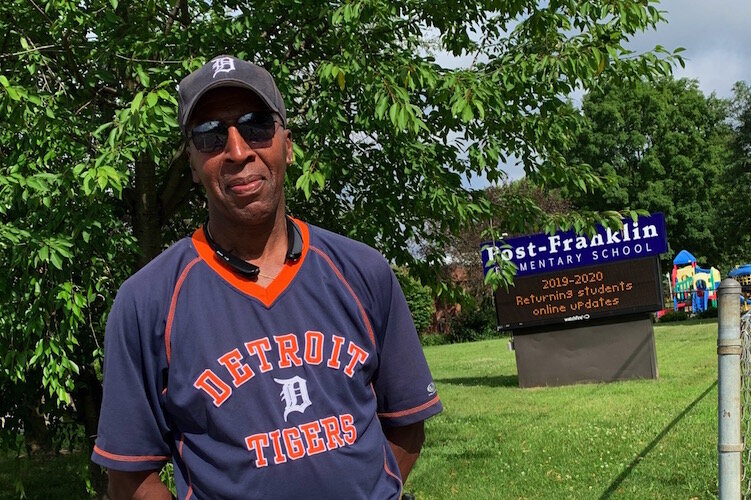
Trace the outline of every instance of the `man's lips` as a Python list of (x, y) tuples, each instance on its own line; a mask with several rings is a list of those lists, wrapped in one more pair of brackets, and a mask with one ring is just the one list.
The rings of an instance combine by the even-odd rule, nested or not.
[(264, 180), (263, 177), (257, 176), (248, 177), (230, 180), (227, 184), (228, 188), (232, 193), (239, 194), (253, 194), (261, 189)]

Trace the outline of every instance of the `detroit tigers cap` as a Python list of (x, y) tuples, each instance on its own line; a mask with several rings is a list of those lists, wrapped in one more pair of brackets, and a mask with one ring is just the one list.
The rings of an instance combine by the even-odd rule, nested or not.
[(286, 109), (281, 95), (270, 73), (261, 67), (234, 57), (225, 55), (221, 55), (214, 58), (181, 80), (178, 86), (178, 120), (180, 128), (183, 134), (187, 133), (186, 128), (191, 114), (201, 97), (209, 90), (220, 87), (236, 87), (245, 88), (257, 94), (270, 109), (281, 117), (282, 125), (286, 128), (287, 124)]

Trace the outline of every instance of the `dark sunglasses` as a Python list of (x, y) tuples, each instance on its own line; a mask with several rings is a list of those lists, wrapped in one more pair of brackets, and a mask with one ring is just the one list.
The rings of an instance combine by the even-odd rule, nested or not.
[[(270, 147), (276, 130), (276, 122), (272, 113), (266, 112), (250, 112), (238, 118), (234, 125), (240, 135), (251, 148), (265, 148)], [(228, 125), (222, 121), (213, 120), (200, 123), (191, 128), (188, 137), (200, 153), (211, 153), (223, 150), (228, 140)]]

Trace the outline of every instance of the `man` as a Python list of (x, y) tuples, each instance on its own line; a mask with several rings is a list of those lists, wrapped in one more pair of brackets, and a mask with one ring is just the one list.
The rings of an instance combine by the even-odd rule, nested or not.
[(283, 189), (286, 167), (295, 159), (283, 100), (270, 74), (261, 68), (232, 57), (218, 56), (179, 83), (179, 124), (187, 139), (192, 177), (206, 189), (209, 220), (190, 237), (177, 242), (123, 284), (110, 313), (105, 340), (104, 397), (93, 461), (109, 470), (112, 498), (170, 498), (157, 474), (163, 464), (172, 458), (179, 498), (400, 498), (402, 484), (417, 458), (424, 439), (423, 421), (442, 410), (405, 299), (386, 260), (372, 248), (287, 216)]

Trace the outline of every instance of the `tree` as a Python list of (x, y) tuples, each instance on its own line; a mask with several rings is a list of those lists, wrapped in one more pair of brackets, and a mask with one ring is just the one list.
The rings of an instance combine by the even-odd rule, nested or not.
[[(586, 166), (568, 163), (564, 154), (579, 123), (578, 114), (567, 105), (566, 96), (575, 88), (593, 89), (604, 76), (617, 75), (626, 79), (665, 74), (679, 57), (657, 46), (655, 52), (637, 56), (622, 47), (627, 38), (664, 20), (661, 13), (649, 1), (615, 0), (533, 2), (366, 0), (326, 3), (287, 0), (268, 2), (161, 0), (122, 3), (117, 0), (13, 0), (0, 5), (0, 111), (7, 125), (0, 130), (0, 153), (5, 168), (0, 175), (0, 245), (7, 259), (0, 280), (0, 344), (6, 354), (0, 365), (6, 437), (32, 429), (23, 412), (49, 415), (62, 422), (74, 407), (85, 422), (87, 435), (94, 435), (103, 327), (116, 288), (131, 272), (203, 219), (202, 203), (192, 187), (177, 126), (174, 88), (179, 79), (214, 55), (228, 52), (262, 64), (275, 76), (287, 103), (298, 163), (288, 170), (288, 201), (293, 214), (375, 245), (393, 262), (424, 274), (442, 259), (442, 247), (449, 234), (492, 214), (485, 192), (465, 188), (462, 179), (483, 173), (492, 183), (504, 179), (501, 161), (512, 154), (523, 160), (528, 178), (542, 189), (564, 186), (573, 191), (590, 191), (601, 183)], [(425, 32), (436, 33), (439, 48), (476, 58), (468, 68), (445, 69), (426, 51)], [(419, 262), (410, 250), (416, 242), (426, 242), (428, 250)], [(579, 227), (598, 216), (586, 212), (568, 219)]]
[(609, 84), (585, 96), (582, 108), (587, 124), (581, 131), (572, 152), (574, 161), (588, 162), (599, 173), (615, 179), (612, 188), (593, 196), (575, 196), (579, 206), (594, 210), (642, 209), (665, 214), (670, 249), (669, 260), (681, 249), (689, 249), (700, 261), (715, 265), (719, 263), (723, 238), (717, 231), (719, 195), (722, 189), (721, 176), (728, 161), (730, 130), (726, 123), (727, 103), (713, 96), (705, 97), (694, 80), (665, 78), (654, 82), (638, 82), (634, 85), (624, 85), (619, 82)]
[[(457, 277), (461, 277), (461, 289), (454, 294), (446, 294), (440, 302), (443, 315), (443, 327), (449, 327), (454, 318), (450, 317), (450, 311), (456, 312), (456, 304), (460, 302), (462, 315), (474, 314), (478, 311), (494, 310), (492, 289), (485, 283), (484, 269), (480, 250), (483, 242), (488, 241), (489, 229), (498, 234), (511, 237), (543, 231), (546, 219), (565, 217), (571, 210), (571, 202), (563, 198), (557, 190), (544, 191), (533, 185), (526, 178), (487, 188), (486, 195), (491, 205), (493, 214), (491, 218), (466, 228), (459, 232), (451, 235), (444, 249), (448, 262), (441, 270), (440, 281), (446, 283), (456, 282)], [(492, 318), (493, 325), (482, 325), (491, 328), (495, 328), (495, 318)], [(493, 315), (480, 315), (475, 315), (486, 318)]]
[(730, 119), (733, 132), (731, 147), (731, 159), (722, 177), (723, 189), (719, 199), (719, 210), (722, 216), (718, 218), (719, 229), (723, 236), (722, 259), (726, 269), (751, 262), (751, 193), (751, 89), (747, 82), (737, 82), (734, 86), (730, 109)]

